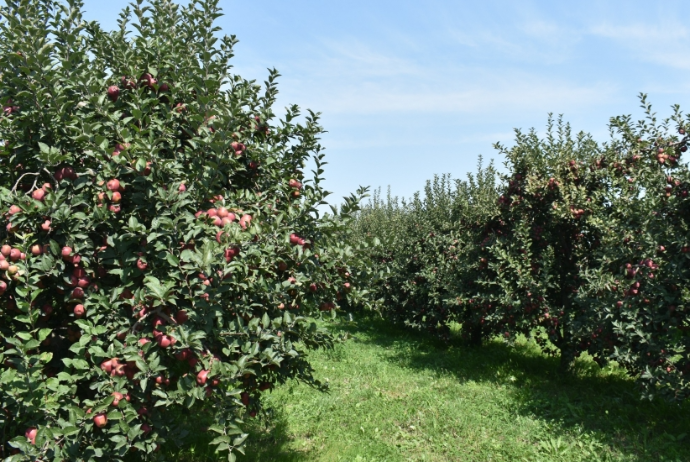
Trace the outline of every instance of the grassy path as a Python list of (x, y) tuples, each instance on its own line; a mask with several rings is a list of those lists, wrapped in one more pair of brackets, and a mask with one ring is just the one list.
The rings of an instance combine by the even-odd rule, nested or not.
[[(286, 384), (268, 396), (267, 405), (274, 410), (269, 423), (254, 421), (248, 455), (237, 460), (265, 462), (321, 461), (346, 462), (451, 461), (561, 461), (690, 461), (690, 406), (679, 407), (640, 401), (633, 383), (614, 367), (599, 369), (592, 361), (580, 360), (574, 377), (562, 380), (556, 376), (557, 360), (540, 355), (527, 341), (511, 348), (498, 341), (474, 350), (457, 345), (446, 348), (425, 337), (389, 326), (382, 322), (366, 320), (358, 325), (338, 325), (354, 337), (332, 351), (313, 352), (311, 358), (320, 378), (330, 383), (330, 393), (322, 393), (299, 384)], [(196, 444), (174, 455), (175, 459), (198, 462), (218, 459), (203, 449), (204, 436)]]

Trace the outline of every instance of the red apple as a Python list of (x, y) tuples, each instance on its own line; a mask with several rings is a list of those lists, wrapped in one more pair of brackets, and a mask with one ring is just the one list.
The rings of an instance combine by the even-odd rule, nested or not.
[(37, 189), (32, 192), (32, 196), (35, 200), (42, 201), (44, 201), (43, 200), (45, 196), (45, 191), (42, 189)]
[(152, 321), (152, 326), (155, 330), (156, 329), (160, 326), (163, 326), (167, 324), (165, 321), (165, 320), (158, 316), (155, 316)]
[(32, 255), (37, 256), (42, 254), (43, 250), (41, 246), (37, 244), (36, 244), (31, 247), (31, 251)]
[(19, 249), (13, 248), (10, 253), (10, 260), (12, 261), (16, 261), (20, 260), (21, 256), (21, 252)]
[(118, 191), (120, 187), (120, 183), (119, 180), (115, 179), (112, 179), (108, 181), (106, 185), (108, 190), (113, 191)]
[(121, 401), (124, 397), (125, 396), (121, 393), (117, 392), (113, 392), (112, 395), (113, 397), (114, 395), (114, 401), (113, 399), (112, 405), (116, 407), (119, 405), (120, 399)]
[(146, 270), (148, 266), (148, 264), (144, 261), (142, 259), (138, 259), (137, 262), (137, 268), (142, 271)]
[(116, 203), (120, 202), (121, 200), (121, 193), (117, 191), (116, 191), (112, 193), (112, 201)]
[(85, 313), (85, 309), (83, 305), (81, 304), (79, 304), (75, 306), (73, 310), (75, 317), (79, 318), (83, 317)]
[(107, 424), (107, 418), (105, 414), (103, 413), (99, 413), (94, 416), (93, 420), (95, 425), (99, 428), (104, 428)]
[(18, 206), (14, 205), (13, 205), (9, 207), (8, 213), (9, 215), (13, 215), (17, 213), (21, 212), (21, 210)]
[(146, 86), (150, 89), (154, 89), (154, 85), (158, 82), (157, 81), (150, 73), (144, 73), (139, 79), (141, 86)]
[(118, 87), (113, 85), (113, 86), (108, 87), (107, 92), (109, 98), (112, 102), (116, 102), (119, 96), (120, 91)]
[(196, 380), (198, 385), (205, 385), (207, 381), (207, 377), (209, 373), (209, 371), (205, 370), (201, 370), (197, 375)]
[(247, 214), (244, 214), (240, 219), (239, 223), (243, 230), (246, 230), (251, 224), (252, 216)]
[(37, 433), (37, 429), (34, 427), (30, 427), (25, 430), (25, 437), (30, 440), (31, 444), (35, 444), (35, 440)]
[(259, 387), (259, 390), (264, 391), (270, 389), (272, 386), (273, 385), (269, 382), (262, 382)]
[(106, 360), (102, 362), (100, 366), (103, 371), (109, 374), (112, 372), (112, 360)]
[(188, 319), (188, 315), (186, 311), (184, 310), (179, 310), (175, 315), (175, 319), (177, 323), (182, 324), (186, 323)]
[(71, 260), (71, 257), (70, 259), (73, 249), (67, 246), (62, 248), (61, 253), (63, 260)]
[(3, 245), (0, 249), (0, 253), (5, 257), (9, 257), (12, 249), (12, 247), (8, 245)]
[(172, 343), (172, 338), (167, 335), (162, 335), (157, 338), (157, 342), (160, 347), (163, 348), (168, 348), (173, 342)]
[(239, 247), (234, 247), (226, 249), (224, 254), (225, 256), (226, 262), (231, 262), (234, 258), (240, 254), (240, 250)]
[(243, 406), (248, 406), (249, 404), (249, 397), (248, 393), (244, 392), (242, 392), (241, 395), (241, 402), (245, 405)]

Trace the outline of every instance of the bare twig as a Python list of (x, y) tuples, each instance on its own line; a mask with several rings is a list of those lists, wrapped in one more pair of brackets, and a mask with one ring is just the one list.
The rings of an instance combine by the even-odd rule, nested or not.
[(170, 324), (173, 325), (177, 325), (177, 321), (170, 317), (162, 311), (160, 307), (157, 307), (153, 312), (166, 321)]
[(59, 183), (54, 177), (47, 169), (48, 168), (44, 168), (43, 171), (45, 171), (54, 183), (55, 185), (55, 190), (56, 192), (59, 188)]
[(36, 176), (40, 174), (40, 172), (35, 172), (37, 173), (26, 173), (20, 176), (16, 183), (15, 184), (12, 189), (12, 192), (15, 192), (21, 180), (26, 176), (32, 175)]

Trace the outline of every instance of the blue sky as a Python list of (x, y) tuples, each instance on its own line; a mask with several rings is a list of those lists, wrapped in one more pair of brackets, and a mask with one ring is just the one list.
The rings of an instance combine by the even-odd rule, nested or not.
[[(679, 1), (581, 1), (577, 2), (527, 1), (347, 0), (264, 0), (260, 2), (220, 0), (226, 15), (217, 22), (225, 34), (236, 34), (240, 41), (236, 48), (235, 69), (242, 77), (263, 81), (270, 66), (281, 71), (279, 107), (293, 103), (321, 112), (326, 134), (323, 139), (328, 159), (326, 188), (334, 192), (333, 202), (362, 185), (386, 188), (389, 184), (393, 194), (407, 197), (424, 186), (424, 182), (435, 174), (448, 173), (459, 178), (476, 169), (478, 155), (501, 162), (491, 146), (495, 141), (510, 145), (514, 128), (543, 130), (549, 112), (563, 115), (576, 129), (591, 132), (597, 139), (606, 140), (608, 118), (624, 113), (641, 117), (637, 95), (645, 91), (661, 116), (669, 114), (672, 103), (688, 109), (690, 93), (690, 26), (687, 22), (687, 5)], [(118, 0), (85, 0), (86, 18), (100, 21), (107, 28), (115, 28), (117, 13), (129, 2)]]

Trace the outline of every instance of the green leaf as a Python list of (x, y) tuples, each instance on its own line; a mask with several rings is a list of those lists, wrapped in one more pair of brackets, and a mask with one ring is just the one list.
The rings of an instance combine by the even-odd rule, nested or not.
[(180, 263), (179, 259), (176, 256), (169, 252), (166, 253), (166, 258), (169, 264), (174, 267), (178, 267)]

